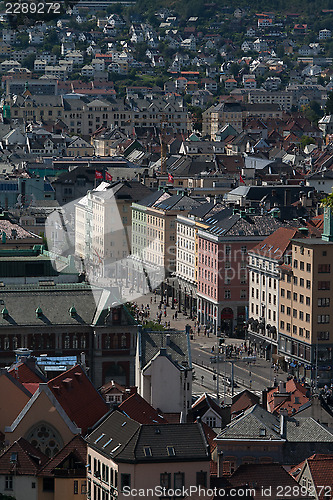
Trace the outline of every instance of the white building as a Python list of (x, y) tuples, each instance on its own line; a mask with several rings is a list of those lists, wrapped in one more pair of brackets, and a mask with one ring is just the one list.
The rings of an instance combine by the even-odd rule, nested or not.
[(155, 408), (159, 408), (163, 413), (180, 413), (184, 420), (191, 407), (192, 401), (192, 366), (190, 352), (189, 327), (186, 332), (149, 332), (139, 330), (137, 343), (136, 370), (135, 382), (138, 388), (138, 393)]
[(272, 234), (249, 251), (249, 319), (248, 334), (250, 342), (255, 345), (257, 350), (268, 359), (272, 359), (272, 355), (276, 355), (278, 351), (279, 309), (279, 265), (283, 264), (284, 260), (288, 258), (290, 247), (290, 239), (294, 237), (297, 232), (296, 228), (279, 228)]
[(331, 38), (332, 34), (331, 30), (327, 29), (324, 29), (319, 31), (319, 40), (326, 40), (330, 38)]

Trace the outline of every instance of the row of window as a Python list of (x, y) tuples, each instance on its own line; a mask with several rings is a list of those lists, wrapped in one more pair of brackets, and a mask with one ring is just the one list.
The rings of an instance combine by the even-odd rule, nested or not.
[[(270, 293), (267, 294), (268, 302), (270, 304), (274, 303), (272, 304), (276, 305), (276, 295), (273, 295)], [(256, 294), (255, 293), (255, 290), (252, 286), (251, 295), (253, 299), (254, 297), (255, 294), (256, 296), (256, 299), (260, 300), (259, 299), (259, 291), (260, 290), (256, 289)], [(262, 301), (264, 302), (266, 298), (266, 294), (265, 291), (262, 291)]]
[[(267, 284), (269, 288), (274, 288), (272, 289), (276, 290), (277, 284), (277, 280), (273, 278), (269, 277), (268, 279), (267, 277)], [(252, 271), (251, 276), (251, 281), (254, 282), (256, 281), (257, 284), (259, 284), (260, 278), (260, 274), (254, 271)], [(265, 286), (266, 286), (266, 278), (263, 274), (262, 279), (262, 285)]]
[[(296, 325), (293, 325), (293, 329), (292, 330), (294, 335), (296, 335), (298, 332), (299, 336), (304, 336), (304, 330), (306, 339), (309, 339), (310, 337), (310, 332), (309, 330), (305, 330), (302, 328), (300, 326), (298, 330)], [(291, 332), (291, 324), (289, 323), (285, 323), (282, 319), (280, 322), (280, 329), (282, 330), (286, 330), (287, 332)]]

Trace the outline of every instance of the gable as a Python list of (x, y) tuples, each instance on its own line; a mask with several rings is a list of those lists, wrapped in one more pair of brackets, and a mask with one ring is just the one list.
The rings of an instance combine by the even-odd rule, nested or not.
[(31, 394), (18, 382), (8, 374), (5, 373), (0, 376), (0, 432), (4, 432), (5, 427), (11, 424), (27, 403), (29, 401)]
[(77, 434), (79, 434), (81, 430), (74, 425), (70, 420), (56, 399), (48, 388), (46, 384), (40, 384), (40, 387), (28, 402), (10, 426), (5, 427), (5, 439), (12, 442), (18, 439), (22, 436), (27, 436), (36, 425), (40, 422), (44, 422), (49, 425), (57, 431), (61, 437), (64, 444), (71, 440)]

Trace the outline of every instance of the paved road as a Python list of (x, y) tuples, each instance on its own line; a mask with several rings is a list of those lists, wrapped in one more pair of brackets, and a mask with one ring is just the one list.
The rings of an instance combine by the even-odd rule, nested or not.
[[(181, 313), (177, 313), (177, 320), (174, 316), (177, 309), (172, 309), (170, 306), (166, 308), (166, 315), (164, 318), (164, 307), (162, 307), (163, 316), (161, 323), (170, 322), (170, 327), (179, 330), (185, 330), (186, 325), (190, 326), (193, 333), (193, 337), (191, 341), (192, 361), (200, 365), (209, 369), (213, 368), (210, 362), (210, 357), (216, 353), (218, 348), (218, 337), (203, 335), (202, 330), (199, 336), (195, 325), (195, 321), (186, 316)], [(281, 380), (285, 381), (287, 377), (287, 373), (280, 371), (276, 375), (271, 367), (271, 363), (258, 357), (255, 365), (249, 366), (246, 362), (239, 360), (235, 361), (234, 366), (234, 373), (237, 383), (244, 388), (251, 388), (255, 391), (260, 391), (273, 384), (275, 375), (278, 383)], [(147, 295), (139, 298), (136, 302), (139, 307), (149, 305), (150, 309), (150, 315), (149, 320), (156, 320), (156, 316), (159, 311), (160, 296), (152, 294)], [(225, 338), (225, 345), (233, 345), (240, 346), (245, 340), (230, 338)], [(201, 381), (195, 384), (195, 388), (200, 389), (213, 390), (213, 386), (209, 385), (209, 387), (201, 386)], [(231, 363), (227, 362), (225, 370), (228, 377), (231, 375)], [(219, 372), (222, 373), (222, 367), (219, 366)], [(212, 349), (214, 345), (214, 354), (211, 353)]]

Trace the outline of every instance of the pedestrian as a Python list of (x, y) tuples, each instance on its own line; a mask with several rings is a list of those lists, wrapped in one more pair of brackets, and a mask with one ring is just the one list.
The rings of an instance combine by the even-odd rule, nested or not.
[(177, 310), (175, 313), (175, 320), (177, 320), (178, 314)]

